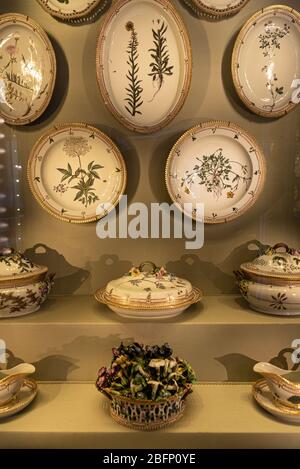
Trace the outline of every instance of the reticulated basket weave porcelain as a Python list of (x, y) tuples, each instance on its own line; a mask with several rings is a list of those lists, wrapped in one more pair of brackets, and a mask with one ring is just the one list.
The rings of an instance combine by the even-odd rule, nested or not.
[(110, 411), (112, 417), (118, 423), (129, 428), (145, 431), (152, 431), (157, 430), (173, 423), (180, 419), (183, 415), (185, 408), (185, 399), (191, 388), (187, 388), (186, 392), (181, 396), (174, 396), (165, 400), (157, 401), (159, 402), (153, 401), (132, 399), (120, 396), (111, 396)]
[(5, 248), (0, 251), (0, 318), (12, 317), (26, 315), (37, 311), (45, 300), (50, 292), (53, 282), (54, 274), (48, 274), (48, 268), (44, 266), (39, 266), (34, 264), (28, 259), (19, 253), (10, 248)]
[(270, 247), (253, 261), (241, 264), (239, 272), (235, 272), (241, 294), (249, 303), (252, 308), (257, 311), (269, 314), (286, 316), (287, 315), (300, 315), (300, 255), (298, 251), (288, 247), (286, 244), (280, 243), (272, 247)]

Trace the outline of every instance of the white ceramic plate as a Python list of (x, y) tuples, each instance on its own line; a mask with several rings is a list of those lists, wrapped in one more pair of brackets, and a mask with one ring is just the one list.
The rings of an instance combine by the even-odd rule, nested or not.
[(96, 220), (106, 215), (109, 210), (108, 204), (113, 208), (119, 201), (119, 197), (124, 191), (126, 183), (126, 169), (122, 156), (114, 143), (104, 134), (97, 129), (86, 124), (73, 123), (54, 127), (38, 140), (31, 152), (28, 164), (28, 178), (31, 189), (38, 202), (50, 213), (61, 220), (77, 223), (84, 223)]
[(290, 7), (277, 5), (265, 8), (252, 16), (244, 26), (239, 34), (235, 44), (232, 60), (232, 71), (234, 83), (239, 96), (248, 108), (259, 115), (272, 118), (282, 116), (294, 108), (299, 100), (297, 96), (300, 90), (300, 13)]
[(184, 0), (186, 4), (187, 4), (199, 15), (203, 14), (216, 17), (228, 16), (236, 13), (247, 4), (249, 0), (189, 0)]
[(68, 19), (81, 18), (88, 15), (100, 5), (106, 2), (106, 0), (37, 0), (43, 8), (47, 11), (52, 15), (64, 19)]
[(96, 60), (98, 82), (103, 99), (108, 108), (119, 121), (132, 130), (146, 133), (158, 130), (166, 125), (174, 118), (181, 108), (186, 98), (189, 89), (192, 65), (190, 44), (184, 24), (169, 0), (118, 0), (108, 15), (101, 30), (98, 42)]
[[(186, 132), (176, 143), (172, 149), (168, 158), (166, 168), (166, 184), (171, 198), (183, 212), (199, 221), (203, 221), (200, 212), (196, 213), (196, 204), (204, 203), (204, 223), (220, 223), (229, 221), (241, 215), (254, 204), (262, 189), (265, 177), (265, 161), (262, 151), (256, 142), (245, 130), (234, 124), (217, 121), (211, 121), (197, 126)], [(187, 210), (186, 204), (191, 204), (192, 210)]]
[(53, 48), (47, 35), (39, 25), (27, 16), (19, 14), (0, 15), (0, 114), (7, 123), (18, 125), (28, 124), (38, 118), (44, 111), (48, 105), (52, 95), (56, 74), (56, 61)]
[(295, 423), (300, 424), (300, 410), (290, 408), (280, 405), (279, 403), (275, 404), (270, 391), (266, 380), (262, 379), (254, 384), (252, 390), (253, 396), (257, 403), (268, 412), (276, 417), (289, 423)]
[(9, 417), (15, 414), (21, 412), (25, 408), (33, 401), (36, 396), (38, 391), (36, 382), (32, 379), (26, 378), (22, 387), (20, 391), (16, 397), (10, 402), (4, 406), (0, 406), (0, 419)]

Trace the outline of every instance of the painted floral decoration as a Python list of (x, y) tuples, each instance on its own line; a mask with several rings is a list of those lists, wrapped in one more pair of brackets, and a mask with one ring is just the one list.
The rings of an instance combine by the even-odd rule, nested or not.
[(121, 396), (144, 400), (150, 400), (158, 402), (169, 397), (183, 395), (190, 391), (189, 386), (197, 380), (194, 372), (188, 362), (179, 358), (173, 356), (173, 350), (167, 343), (161, 346), (156, 345), (150, 346), (148, 345), (144, 346), (138, 343), (132, 343), (126, 346), (122, 342), (119, 347), (113, 349), (113, 358), (110, 368), (103, 367), (99, 370), (96, 382), (96, 386), (99, 391), (110, 397), (115, 396)]

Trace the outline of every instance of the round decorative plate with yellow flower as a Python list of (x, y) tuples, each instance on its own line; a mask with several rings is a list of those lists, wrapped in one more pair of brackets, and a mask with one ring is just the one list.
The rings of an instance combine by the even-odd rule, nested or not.
[(28, 180), (33, 194), (42, 207), (54, 216), (62, 220), (75, 223), (84, 223), (94, 221), (103, 217), (119, 202), (119, 197), (123, 194), (126, 183), (126, 167), (122, 156), (119, 150), (109, 137), (95, 128), (86, 124), (74, 123), (56, 126), (41, 137), (32, 149), (28, 163)]
[(204, 207), (204, 223), (221, 223), (229, 221), (240, 216), (254, 204), (263, 188), (265, 177), (265, 159), (262, 150), (253, 137), (240, 127), (232, 123), (217, 121), (211, 121), (199, 125), (186, 132), (176, 143), (172, 149), (168, 158), (166, 168), (166, 183), (170, 196), (180, 210), (198, 221), (203, 221), (202, 203)]

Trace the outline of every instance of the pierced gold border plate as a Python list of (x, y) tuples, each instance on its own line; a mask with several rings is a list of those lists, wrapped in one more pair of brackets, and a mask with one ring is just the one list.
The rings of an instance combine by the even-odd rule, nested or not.
[[(241, 29), (235, 42), (232, 56), (231, 65), (232, 76), (235, 88), (238, 95), (241, 100), (248, 109), (259, 116), (267, 118), (277, 118), (287, 114), (297, 106), (298, 104), (289, 99), (285, 106), (277, 110), (271, 110), (269, 111), (261, 109), (254, 101), (249, 94), (248, 96), (245, 88), (241, 82), (240, 75), (241, 66), (240, 65), (240, 59), (242, 52), (242, 47), (244, 47), (246, 43), (245, 37), (257, 24), (260, 19), (265, 21), (272, 20), (273, 17), (277, 17), (280, 13), (286, 16), (289, 16), (291, 24), (297, 24), (300, 31), (300, 12), (286, 5), (278, 5), (274, 5), (261, 9), (251, 16)], [(274, 64), (274, 58), (270, 69), (273, 70)], [(300, 53), (300, 46), (299, 44), (298, 57)], [(278, 79), (274, 72), (274, 77), (276, 77), (276, 83)], [(300, 78), (295, 75), (295, 79)], [(251, 88), (251, 82), (248, 87)], [(295, 87), (294, 91), (297, 91)]]
[[(27, 175), (30, 188), (37, 201), (48, 213), (61, 220), (77, 224), (93, 222), (107, 215), (119, 202), (119, 198), (124, 192), (127, 180), (127, 173), (124, 160), (118, 148), (108, 136), (96, 128), (84, 123), (67, 123), (69, 124), (56, 125), (41, 136), (32, 149), (28, 160)], [(59, 192), (61, 196), (60, 202), (51, 198), (43, 184), (42, 168), (47, 156), (50, 144), (56, 144), (56, 137), (66, 139), (70, 136), (76, 133), (84, 135), (88, 143), (82, 150), (86, 153), (91, 149), (95, 152), (91, 144), (97, 140), (106, 147), (106, 152), (103, 159), (107, 158), (110, 166), (114, 166), (114, 174), (117, 178), (113, 188), (113, 192), (110, 196), (109, 200), (105, 200), (100, 201), (97, 194), (97, 188), (93, 189), (94, 200), (90, 202), (86, 200), (86, 205), (78, 206), (78, 209), (70, 209), (63, 206), (64, 193), (70, 188), (75, 189), (68, 185), (72, 182), (65, 183), (71, 177), (71, 173), (68, 177), (63, 176), (62, 181), (56, 180), (58, 185), (54, 187), (55, 192)], [(76, 172), (72, 177), (73, 185), (77, 179), (84, 168), (80, 160), (80, 166)], [(88, 169), (93, 172), (94, 168), (89, 166), (96, 163), (99, 168), (101, 166), (97, 159), (88, 165)], [(55, 168), (64, 176), (65, 169)], [(80, 201), (77, 193), (72, 203)], [(103, 178), (103, 183), (109, 182), (107, 175), (105, 181)], [(97, 153), (96, 157), (101, 159), (102, 155)], [(97, 206), (101, 206), (101, 211), (97, 212)], [(98, 178), (94, 177), (94, 181), (101, 179), (98, 174)], [(69, 170), (72, 170), (73, 175), (73, 168), (68, 164)], [(116, 161), (112, 163), (112, 155)], [(109, 207), (104, 205), (109, 203)], [(93, 209), (89, 209), (92, 205)], [(78, 154), (76, 160), (77, 163)]]
[[(220, 18), (235, 14), (239, 12), (250, 0), (240, 0), (235, 6), (230, 6), (230, 2), (227, 2), (224, 8), (220, 8), (212, 6), (207, 5), (204, 1), (198, 0), (183, 0), (198, 16), (208, 16), (212, 18)], [(224, 0), (224, 5), (226, 1)]]
[(6, 123), (16, 125), (26, 125), (38, 119), (44, 112), (48, 106), (52, 96), (56, 79), (56, 59), (53, 47), (47, 34), (39, 24), (28, 16), (15, 13), (6, 14), (0, 15), (0, 28), (6, 25), (17, 25), (25, 27), (31, 30), (32, 34), (38, 37), (45, 49), (45, 53), (49, 59), (49, 82), (45, 94), (45, 98), (41, 100), (41, 104), (33, 113), (29, 113), (21, 117), (11, 117), (7, 112), (3, 112), (0, 106), (0, 116), (4, 119)]
[(51, 0), (37, 0), (41, 7), (53, 16), (66, 20), (70, 20), (75, 19), (82, 18), (88, 15), (94, 11), (98, 7), (101, 2), (105, 5), (107, 0), (86, 0), (86, 7), (83, 9), (78, 11), (71, 8), (69, 13), (64, 12), (61, 8), (55, 9), (51, 6)]
[(188, 94), (190, 87), (192, 72), (192, 53), (191, 46), (187, 30), (181, 17), (169, 0), (147, 0), (155, 5), (171, 17), (182, 46), (182, 54), (180, 65), (183, 77), (181, 80), (181, 89), (177, 91), (175, 103), (166, 115), (159, 122), (149, 125), (145, 125), (134, 122), (125, 113), (121, 113), (113, 102), (107, 87), (107, 79), (105, 76), (106, 70), (108, 66), (106, 54), (105, 54), (107, 34), (111, 26), (120, 15), (123, 8), (132, 3), (133, 0), (118, 0), (112, 7), (105, 19), (98, 39), (96, 53), (96, 63), (97, 81), (102, 98), (107, 108), (120, 123), (129, 129), (133, 131), (147, 134), (155, 132), (161, 129), (171, 122), (179, 112), (184, 104)]
[[(170, 196), (177, 208), (193, 219), (202, 222), (197, 215), (195, 208), (195, 203), (203, 203), (205, 208), (205, 200), (197, 200), (197, 198), (188, 187), (182, 184), (178, 177), (176, 165), (173, 172), (172, 167), (176, 158), (181, 161), (184, 157), (181, 147), (190, 142), (191, 147), (197, 144), (198, 137), (211, 138), (225, 137), (238, 144), (242, 147), (252, 165), (250, 182), (243, 196), (235, 203), (225, 208), (205, 211), (204, 222), (208, 224), (226, 223), (241, 216), (254, 205), (263, 189), (265, 181), (266, 171), (266, 163), (263, 150), (253, 136), (239, 126), (230, 122), (220, 121), (210, 121), (200, 124), (186, 131), (177, 141), (174, 145), (167, 159), (165, 173), (165, 180), (168, 192)], [(185, 210), (182, 200), (182, 193), (187, 194), (193, 199), (189, 202), (193, 205), (193, 210), (189, 211)], [(228, 200), (233, 199), (235, 195), (232, 190), (226, 189)], [(207, 194), (211, 193), (214, 191), (205, 189)], [(187, 161), (190, 165), (190, 156)], [(228, 187), (227, 182), (224, 187)], [(222, 199), (226, 196), (222, 194)], [(174, 181), (176, 181), (176, 187)]]

